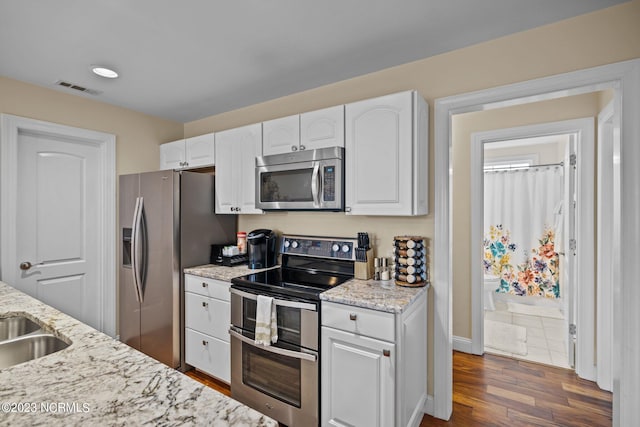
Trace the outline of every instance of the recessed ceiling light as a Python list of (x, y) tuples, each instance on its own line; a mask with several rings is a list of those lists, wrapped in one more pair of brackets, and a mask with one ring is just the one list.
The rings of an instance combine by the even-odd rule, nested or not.
[(99, 76), (107, 78), (114, 79), (118, 77), (119, 76), (117, 72), (109, 68), (103, 66), (97, 65), (92, 65), (91, 68), (93, 72)]

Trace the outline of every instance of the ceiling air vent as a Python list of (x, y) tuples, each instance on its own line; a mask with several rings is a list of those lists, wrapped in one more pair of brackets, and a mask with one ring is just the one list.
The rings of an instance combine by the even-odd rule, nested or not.
[(102, 92), (97, 90), (86, 88), (82, 86), (71, 83), (64, 81), (60, 80), (55, 83), (56, 85), (83, 92), (93, 95), (98, 95), (102, 93)]

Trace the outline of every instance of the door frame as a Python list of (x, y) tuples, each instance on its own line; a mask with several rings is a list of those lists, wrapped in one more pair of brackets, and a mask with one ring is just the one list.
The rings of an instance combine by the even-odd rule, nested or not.
[(575, 319), (578, 326), (575, 371), (580, 377), (593, 381), (595, 377), (594, 339), (595, 331), (593, 320), (595, 315), (594, 282), (595, 243), (594, 216), (595, 207), (594, 180), (595, 120), (591, 117), (472, 133), (471, 141), (471, 249), (472, 323), (472, 353), (480, 355), (484, 353), (484, 328), (483, 275), (480, 268), (482, 261), (482, 245), (484, 230), (484, 196), (483, 151), (484, 143), (553, 135), (576, 134), (577, 174), (576, 191), (577, 195), (576, 222), (577, 248), (576, 273), (565, 290), (569, 290), (567, 303), (571, 304), (575, 301)]
[(3, 281), (11, 285), (13, 278), (12, 267), (16, 266), (18, 261), (13, 250), (17, 242), (16, 227), (16, 203), (18, 195), (17, 183), (18, 171), (18, 135), (23, 132), (52, 135), (77, 140), (82, 143), (99, 146), (100, 152), (100, 187), (99, 250), (99, 288), (102, 299), (100, 318), (100, 330), (115, 338), (116, 326), (116, 246), (116, 194), (115, 135), (6, 114), (0, 114), (0, 233), (2, 237), (0, 244), (0, 273)]
[[(434, 273), (432, 280), (434, 291), (434, 343), (434, 416), (448, 420), (452, 412), (453, 383), (452, 378), (452, 253), (451, 249), (452, 229), (452, 195), (451, 191), (452, 169), (451, 156), (452, 132), (451, 123), (453, 115), (463, 113), (579, 94), (614, 88), (615, 98), (621, 107), (620, 112), (621, 125), (619, 139), (614, 142), (614, 178), (618, 184), (614, 196), (614, 240), (620, 243), (613, 250), (614, 296), (613, 422), (615, 426), (633, 424), (638, 418), (640, 409), (636, 403), (640, 388), (640, 377), (638, 373), (637, 356), (640, 352), (640, 341), (637, 336), (637, 328), (640, 323), (640, 287), (636, 286), (640, 271), (640, 228), (637, 223), (637, 214), (640, 210), (640, 168), (640, 119), (640, 58), (473, 92), (436, 99), (434, 113), (435, 188)], [(626, 263), (620, 260), (623, 253)]]
[[(610, 240), (603, 238), (612, 234), (612, 226), (613, 221), (611, 208), (613, 201), (613, 196), (608, 190), (613, 188), (613, 145), (614, 135), (620, 131), (619, 116), (617, 112), (619, 108), (612, 99), (598, 114), (598, 127), (597, 168), (598, 172), (597, 183), (598, 202), (597, 207), (597, 255), (596, 260), (597, 276), (597, 326), (598, 345), (596, 351), (598, 364), (597, 369), (597, 382), (600, 388), (611, 391), (612, 387), (613, 323), (613, 287), (609, 285), (613, 276), (611, 268), (613, 248)], [(603, 144), (603, 140), (610, 143)]]

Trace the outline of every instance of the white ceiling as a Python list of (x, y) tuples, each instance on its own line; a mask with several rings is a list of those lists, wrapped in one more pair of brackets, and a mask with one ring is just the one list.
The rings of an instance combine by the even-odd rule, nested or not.
[[(180, 122), (190, 121), (409, 62), (617, 4), (623, 0), (250, 0), (114, 0), (102, 1), (80, 0), (0, 0), (0, 75), (86, 97)], [(93, 75), (88, 67), (92, 64), (103, 64), (115, 68), (122, 76), (116, 80), (108, 80)], [(54, 85), (59, 79), (102, 92), (98, 95), (89, 95)]]

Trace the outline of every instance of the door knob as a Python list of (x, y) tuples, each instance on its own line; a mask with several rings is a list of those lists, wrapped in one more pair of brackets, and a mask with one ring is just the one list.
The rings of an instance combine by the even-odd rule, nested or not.
[(20, 262), (19, 268), (24, 271), (28, 270), (33, 267), (42, 265), (42, 263), (37, 264), (33, 264), (30, 262), (26, 261), (21, 263)]

